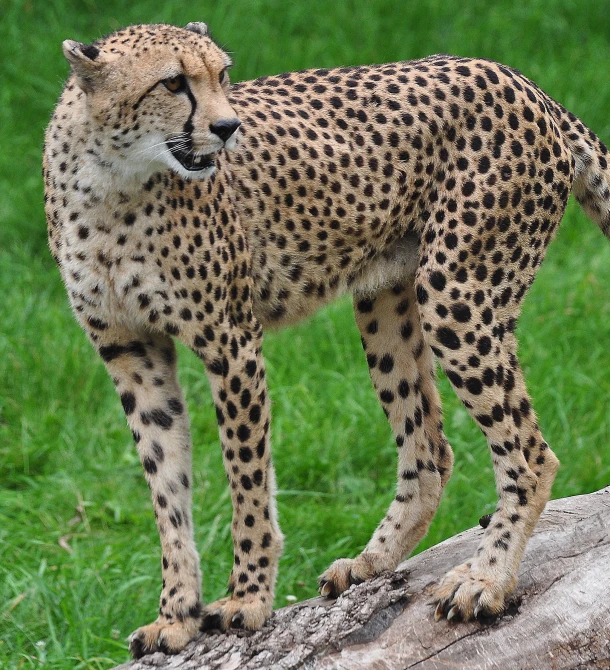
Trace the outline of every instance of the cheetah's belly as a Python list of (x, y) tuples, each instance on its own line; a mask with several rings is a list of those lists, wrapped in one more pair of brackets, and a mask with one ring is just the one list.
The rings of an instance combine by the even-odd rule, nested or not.
[(311, 315), (325, 304), (346, 293), (368, 295), (406, 280), (415, 274), (419, 261), (419, 239), (416, 233), (408, 233), (370, 257), (363, 257), (343, 269), (336, 263), (334, 274), (322, 273), (318, 264), (310, 262), (304, 254), (294, 254), (289, 264), (271, 256), (264, 267), (255, 261), (261, 256), (253, 253), (254, 299), (254, 312), (263, 325), (269, 327), (278, 327), (297, 322)]

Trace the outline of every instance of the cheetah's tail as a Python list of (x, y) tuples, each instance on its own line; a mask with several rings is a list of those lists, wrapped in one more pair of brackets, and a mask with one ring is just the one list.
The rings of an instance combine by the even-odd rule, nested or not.
[(572, 190), (577, 200), (587, 214), (600, 228), (606, 237), (610, 239), (610, 170), (608, 166), (609, 153), (607, 148), (602, 141), (575, 116), (557, 104), (554, 111), (564, 139), (575, 160), (575, 175)]

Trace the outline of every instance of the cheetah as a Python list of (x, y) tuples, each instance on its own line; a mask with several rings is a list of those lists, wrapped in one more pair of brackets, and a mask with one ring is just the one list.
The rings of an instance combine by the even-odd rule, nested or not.
[[(157, 621), (135, 631), (129, 640), (132, 656), (181, 650), (200, 631), (211, 627), (259, 629), (271, 614), (282, 538), (274, 500), (275, 478), (270, 452), (270, 403), (261, 348), (264, 329), (295, 323), (342, 294), (350, 293), (373, 385), (394, 433), (398, 457), (398, 484), (388, 511), (360, 556), (336, 560), (319, 579), (320, 594), (335, 598), (349, 587), (399, 565), (426, 533), (452, 471), (453, 455), (444, 433), (435, 373), (437, 362), (489, 443), (499, 501), (474, 557), (442, 577), (434, 593), (435, 619), (466, 620), (500, 613), (513, 590), (525, 545), (550, 495), (558, 461), (541, 434), (518, 361), (515, 331), (521, 304), (560, 221), (571, 191), (608, 238), (610, 229), (610, 180), (606, 147), (588, 128), (519, 72), (487, 60), (438, 55), (410, 62), (286, 73), (229, 85), (230, 56), (213, 40), (204, 22), (180, 28), (167, 25), (134, 25), (87, 45), (66, 39), (62, 50), (72, 69), (46, 132), (43, 165), (49, 241), (76, 318), (105, 364), (119, 394), (150, 488), (162, 550), (162, 588)], [(232, 529), (234, 564), (229, 581), (230, 596), (203, 606), (199, 560), (193, 538), (191, 440), (185, 402), (176, 377), (175, 338), (201, 358), (209, 380), (233, 508)]]

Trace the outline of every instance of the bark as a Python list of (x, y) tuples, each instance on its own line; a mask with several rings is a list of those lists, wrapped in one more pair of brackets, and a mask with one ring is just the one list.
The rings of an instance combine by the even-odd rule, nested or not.
[(338, 670), (400, 670), (417, 667), (431, 670), (452, 668), (512, 670), (586, 668), (610, 668), (610, 486), (596, 493), (559, 500), (549, 503), (528, 545), (520, 571), (519, 585), (503, 616), (493, 621), (462, 623), (435, 622), (429, 596), (434, 584), (445, 572), (473, 555), (483, 529), (472, 528), (404, 562), (397, 571), (350, 589), (334, 602), (317, 598), (278, 610), (261, 631), (203, 635), (175, 657), (159, 653), (119, 666), (120, 670), (180, 669), (239, 670), (277, 669)]

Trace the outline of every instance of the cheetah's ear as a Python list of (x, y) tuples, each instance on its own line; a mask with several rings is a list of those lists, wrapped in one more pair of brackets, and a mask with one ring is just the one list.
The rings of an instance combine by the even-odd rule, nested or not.
[(63, 53), (70, 64), (72, 71), (76, 78), (78, 84), (83, 91), (87, 93), (92, 91), (96, 82), (99, 78), (104, 61), (98, 57), (100, 53), (99, 49), (93, 45), (89, 45), (71, 40), (65, 40), (62, 44)]
[(196, 33), (202, 36), (209, 36), (209, 30), (207, 24), (200, 22), (189, 22), (185, 27), (185, 29)]

